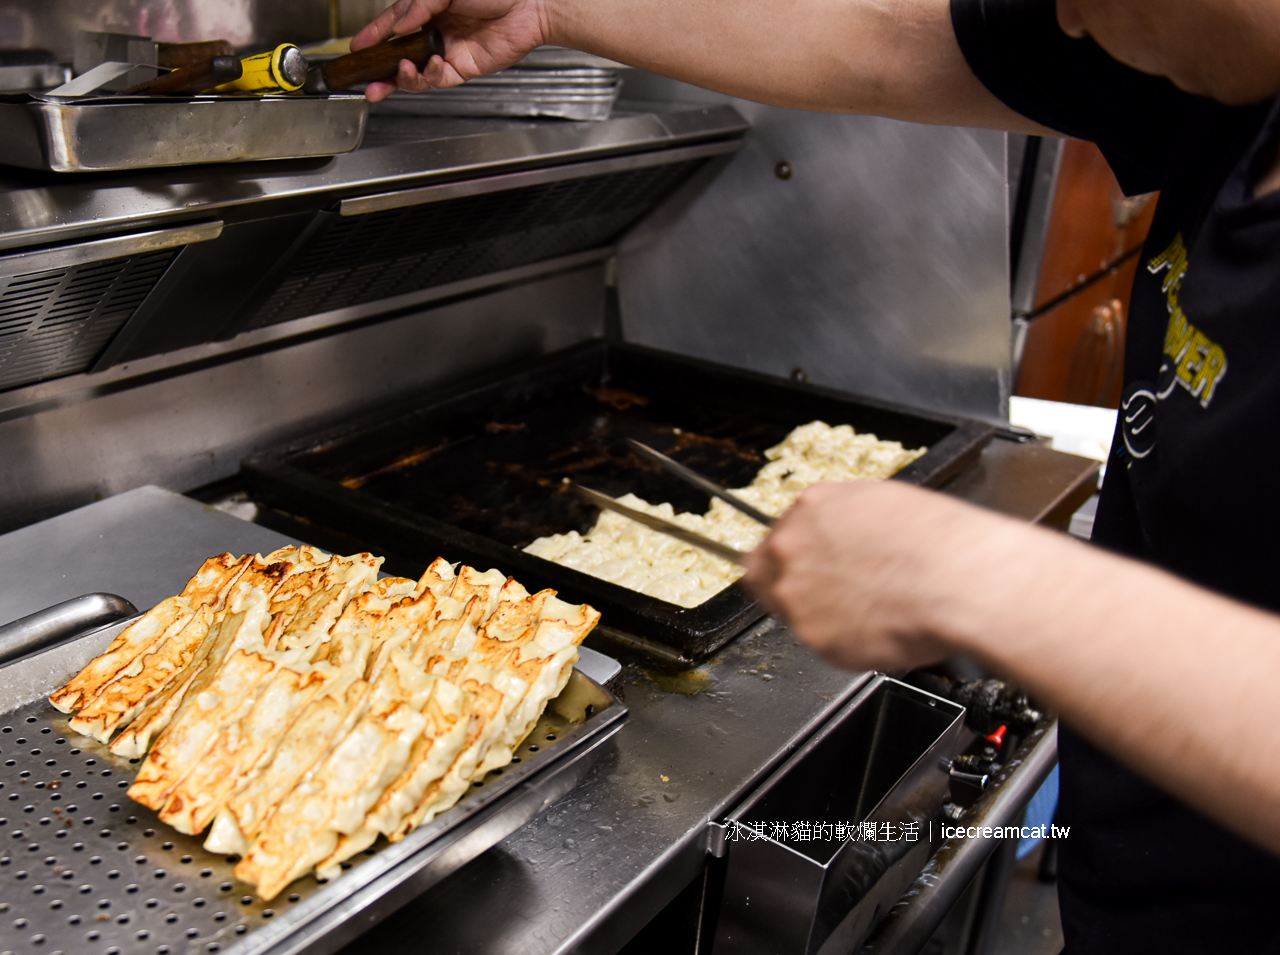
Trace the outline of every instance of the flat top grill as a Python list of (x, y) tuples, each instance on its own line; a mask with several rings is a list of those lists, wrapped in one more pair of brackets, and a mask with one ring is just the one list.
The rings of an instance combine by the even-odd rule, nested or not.
[(518, 548), (539, 537), (575, 529), (583, 533), (595, 523), (599, 510), (575, 497), (564, 482), (565, 477), (617, 497), (631, 491), (654, 503), (670, 501), (677, 511), (706, 511), (708, 496), (670, 478), (662, 469), (625, 446), (624, 439), (634, 438), (680, 457), (681, 461), (736, 488), (748, 484), (766, 461), (761, 450), (781, 441), (791, 428), (728, 408), (691, 406), (659, 390), (585, 386), (483, 422), (442, 422), (437, 430), (430, 427), (390, 463), (373, 449), (316, 469), (344, 486)]
[(529, 587), (554, 587), (563, 598), (596, 606), (606, 627), (678, 648), (688, 659), (707, 655), (763, 614), (763, 608), (737, 583), (695, 608), (683, 608), (524, 553), (520, 549), (543, 535), (590, 529), (599, 513), (571, 492), (566, 479), (617, 497), (630, 491), (656, 504), (667, 500), (679, 511), (706, 511), (709, 499), (629, 449), (623, 439), (636, 438), (732, 488), (748, 484), (765, 462), (764, 452), (797, 426), (818, 418), (929, 451), (897, 474), (896, 479), (936, 486), (975, 457), (993, 433), (989, 425), (900, 407), (634, 346), (594, 342), (554, 355), (517, 374), (304, 440), (247, 462), (243, 471), (256, 497), (283, 511), (361, 541), (366, 548), (428, 563), (437, 556), (504, 570)]

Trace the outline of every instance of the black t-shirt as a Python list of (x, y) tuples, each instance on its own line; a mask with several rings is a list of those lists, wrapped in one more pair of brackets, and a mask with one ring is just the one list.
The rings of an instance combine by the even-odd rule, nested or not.
[[(1140, 73), (1113, 60), (1092, 39), (1074, 40), (1059, 30), (1054, 0), (950, 0), (954, 30), (968, 63), (987, 88), (1015, 111), (1065, 134), (1097, 143), (1128, 194), (1160, 190), (1160, 199), (1134, 282), (1126, 344), (1124, 396), (1094, 531), (1094, 541), (1256, 606), (1280, 612), (1280, 325), (1280, 192), (1252, 199), (1253, 184), (1275, 159), (1280, 110), (1270, 103), (1234, 108), (1181, 92), (1167, 81)], [(1116, 764), (1066, 728), (1060, 735), (1062, 773), (1059, 824), (1071, 827), (1060, 848), (1060, 905), (1069, 953), (1280, 952), (1280, 860), (1233, 835)], [(1187, 707), (1197, 707), (1196, 686), (1184, 687)]]

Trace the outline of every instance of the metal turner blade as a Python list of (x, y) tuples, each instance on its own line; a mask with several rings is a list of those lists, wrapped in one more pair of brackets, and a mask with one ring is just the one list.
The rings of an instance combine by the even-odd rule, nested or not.
[(573, 490), (590, 502), (623, 515), (639, 523), (735, 563), (742, 563), (746, 555), (745, 553), (659, 517), (631, 508), (600, 492), (575, 484), (570, 484)]
[(627, 443), (638, 452), (661, 466), (669, 472), (702, 491), (724, 501), (732, 507), (766, 527), (771, 527), (774, 519), (737, 497), (717, 483), (650, 447), (634, 439), (627, 439)]

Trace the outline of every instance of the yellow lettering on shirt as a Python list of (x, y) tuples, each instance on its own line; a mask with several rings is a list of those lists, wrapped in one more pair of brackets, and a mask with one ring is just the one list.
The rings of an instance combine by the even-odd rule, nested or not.
[(1216, 344), (1210, 343), (1205, 353), (1204, 359), (1189, 385), (1192, 395), (1201, 398), (1202, 405), (1207, 405), (1212, 396), (1213, 389), (1224, 373), (1226, 366), (1226, 356), (1224, 350)]
[(1192, 324), (1185, 315), (1179, 301), (1180, 289), (1189, 265), (1188, 255), (1180, 232), (1167, 249), (1148, 263), (1148, 271), (1155, 276), (1166, 270), (1161, 289), (1166, 295), (1169, 316), (1163, 351), (1173, 368), (1173, 380), (1200, 401), (1202, 407), (1208, 408), (1219, 383), (1226, 374), (1227, 356), (1224, 349)]

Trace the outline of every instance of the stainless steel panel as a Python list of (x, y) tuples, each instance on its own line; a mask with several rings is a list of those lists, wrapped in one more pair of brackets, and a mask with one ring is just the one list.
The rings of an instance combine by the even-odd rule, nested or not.
[(1018, 268), (1013, 278), (1012, 309), (1015, 314), (1027, 314), (1035, 308), (1041, 266), (1048, 234), (1058, 175), (1062, 159), (1064, 140), (1056, 137), (1040, 138), (1033, 167), (1027, 170), (1033, 177), (1029, 184), (1026, 217), (1022, 226), (1021, 243), (1017, 258)]
[[(620, 249), (619, 278), (624, 334), (631, 341), (775, 374), (801, 369), (813, 382), (897, 401), (997, 421), (1006, 421), (1010, 376), (1010, 343), (1005, 134), (990, 131), (917, 125), (876, 118), (810, 113), (732, 101), (752, 126), (742, 149), (712, 181), (689, 185), (683, 203), (675, 199), (627, 237)], [(635, 71), (628, 75), (624, 96), (709, 96), (675, 89)]]
[(197, 369), (181, 377), (138, 381), (120, 391), (96, 388), (97, 375), (81, 376), (76, 391), (63, 392), (0, 423), (0, 485), (7, 490), (0, 504), (0, 527), (14, 527), (142, 484), (159, 483), (181, 490), (233, 474), (244, 456), (432, 387), (562, 348), (602, 333), (604, 300), (603, 266), (596, 265), (404, 317)]
[(647, 168), (731, 153), (740, 147), (740, 141), (731, 140), (597, 161), (576, 163), (548, 168), (468, 180), (463, 182), (438, 185), (346, 199), (338, 203), (341, 216), (355, 216), (471, 196), (634, 169)]
[(304, 234), (277, 263), (269, 281), (261, 282), (262, 295), (242, 315), (234, 316), (231, 331), (244, 331), (298, 319), (325, 311), (369, 304), (453, 282), (612, 245), (625, 230), (668, 197), (705, 162), (696, 157), (679, 162), (659, 162), (604, 174), (578, 176), (496, 192), (484, 191), (424, 204), (416, 202), (423, 195), (383, 198), (379, 202), (413, 202), (355, 216), (320, 211)]
[(9, 276), (45, 270), (70, 268), (88, 263), (208, 241), (219, 237), (223, 230), (223, 221), (213, 221), (82, 242), (57, 248), (0, 256), (0, 276)]
[(123, 361), (197, 346), (223, 338), (230, 323), (245, 310), (259, 283), (270, 273), (282, 255), (315, 217), (314, 211), (290, 214), (228, 224), (217, 241), (184, 247), (155, 289), (89, 370), (103, 370)]
[(41, 102), (0, 104), (0, 122), (9, 132), (0, 142), (0, 164), (61, 172), (95, 172), (255, 160), (322, 157), (354, 150), (361, 142), (369, 109), (363, 96), (335, 95), (326, 97), (198, 97), (171, 102), (148, 100), (109, 102)]
[(1020, 184), (1011, 232), (1013, 272), (1011, 305), (1012, 309), (1012, 330), (1011, 357), (1013, 386), (1016, 390), (1025, 352), (1027, 337), (1032, 319), (1028, 317), (1034, 310), (1039, 292), (1039, 282), (1063, 151), (1064, 140), (1052, 137), (1027, 137), (1027, 149), (1031, 151), (1022, 157), (1022, 175), (1029, 178), (1025, 184)]
[[(857, 950), (870, 931), (913, 880), (931, 853), (930, 825), (938, 815), (948, 787), (947, 766), (958, 750), (964, 708), (879, 675), (728, 817), (727, 865), (715, 949), (721, 955), (785, 952), (835, 955)], [(789, 832), (798, 822), (812, 828), (806, 841), (775, 840), (779, 823)], [(889, 839), (862, 840), (860, 826), (868, 822)], [(915, 838), (898, 835), (913, 826)]]
[(0, 536), (0, 565), (5, 568), (5, 586), (0, 589), (0, 620), (11, 621), (97, 589), (116, 593), (145, 610), (169, 596), (181, 592), (200, 561), (219, 552), (264, 553), (300, 542), (158, 487), (143, 486)]

